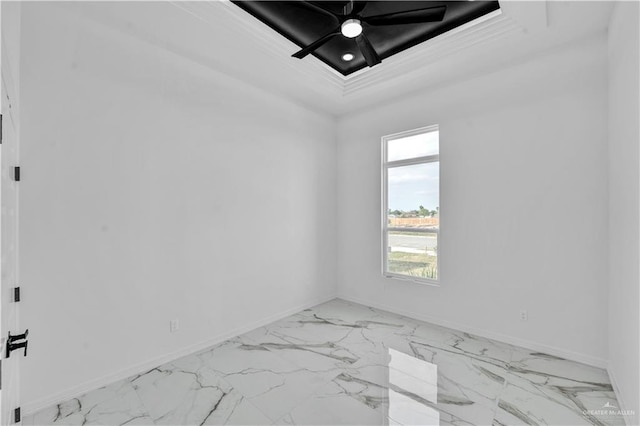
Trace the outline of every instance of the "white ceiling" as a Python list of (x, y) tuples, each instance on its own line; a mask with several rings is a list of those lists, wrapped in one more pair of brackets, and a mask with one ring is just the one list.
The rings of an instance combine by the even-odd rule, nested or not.
[(299, 60), (290, 56), (298, 47), (228, 1), (176, 2), (140, 2), (84, 3), (79, 11), (85, 16), (212, 69), (315, 109), (338, 115), (375, 105), (415, 91), (435, 88), (496, 70), (511, 64), (520, 63), (547, 50), (606, 31), (613, 4), (608, 1), (500, 1), (502, 10), (386, 59), (380, 65), (343, 77), (312, 56)]

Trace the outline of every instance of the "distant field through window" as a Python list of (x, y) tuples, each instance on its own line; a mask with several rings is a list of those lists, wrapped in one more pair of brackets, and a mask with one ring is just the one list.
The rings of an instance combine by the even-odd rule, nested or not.
[(438, 281), (438, 242), (440, 217), (439, 206), (439, 131), (437, 126), (419, 129), (389, 136), (383, 138), (383, 275), (392, 277), (405, 278), (432, 283)]

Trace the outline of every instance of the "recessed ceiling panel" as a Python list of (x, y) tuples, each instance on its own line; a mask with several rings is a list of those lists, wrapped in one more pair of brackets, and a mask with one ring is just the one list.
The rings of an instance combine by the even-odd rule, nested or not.
[[(233, 3), (252, 15), (297, 45), (302, 49), (330, 34), (324, 43), (310, 53), (345, 76), (368, 66), (367, 61), (363, 54), (362, 37), (348, 38), (341, 33), (341, 24), (349, 19), (355, 19), (361, 24), (362, 33), (379, 59), (383, 60), (397, 53), (444, 33), (500, 8), (498, 1), (356, 1), (352, 2), (336, 1), (272, 1), (233, 1)], [(424, 20), (425, 10), (443, 11), (444, 15), (438, 13), (435, 22), (410, 22)], [(352, 59), (348, 61), (342, 58), (346, 55), (351, 53)], [(309, 60), (309, 58), (298, 59), (291, 57), (292, 61)], [(374, 63), (369, 57), (369, 65)], [(293, 54), (300, 49), (294, 49)]]

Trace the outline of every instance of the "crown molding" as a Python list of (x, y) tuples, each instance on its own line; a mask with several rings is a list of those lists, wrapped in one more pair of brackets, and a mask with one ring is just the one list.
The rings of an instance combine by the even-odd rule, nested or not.
[(523, 29), (503, 13), (498, 10), (449, 32), (386, 59), (383, 66), (367, 69), (367, 73), (359, 74), (345, 80), (344, 85), (344, 96), (346, 97), (354, 95), (378, 85), (382, 85), (392, 80), (401, 80), (410, 79), (419, 74), (423, 74), (429, 67), (437, 66), (438, 62), (459, 52), (471, 49), (480, 44), (485, 44), (506, 37), (513, 37), (523, 33)]
[[(206, 1), (186, 2), (178, 0), (169, 2), (209, 24), (219, 27), (223, 25), (231, 34), (239, 34), (248, 35), (260, 50), (268, 54), (296, 74), (308, 77), (312, 81), (316, 82), (320, 80), (330, 90), (336, 94), (341, 94), (344, 87), (342, 76), (318, 60), (310, 61), (292, 60), (291, 53), (297, 51), (299, 47), (282, 36), (263, 23), (229, 1)], [(220, 19), (223, 14), (225, 19)]]

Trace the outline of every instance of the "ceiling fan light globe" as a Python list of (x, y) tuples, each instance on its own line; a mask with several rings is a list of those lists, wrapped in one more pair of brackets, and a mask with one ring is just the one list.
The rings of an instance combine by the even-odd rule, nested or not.
[(348, 38), (352, 38), (356, 37), (362, 33), (362, 26), (360, 20), (356, 19), (349, 19), (342, 23), (341, 28), (341, 32), (344, 36)]

